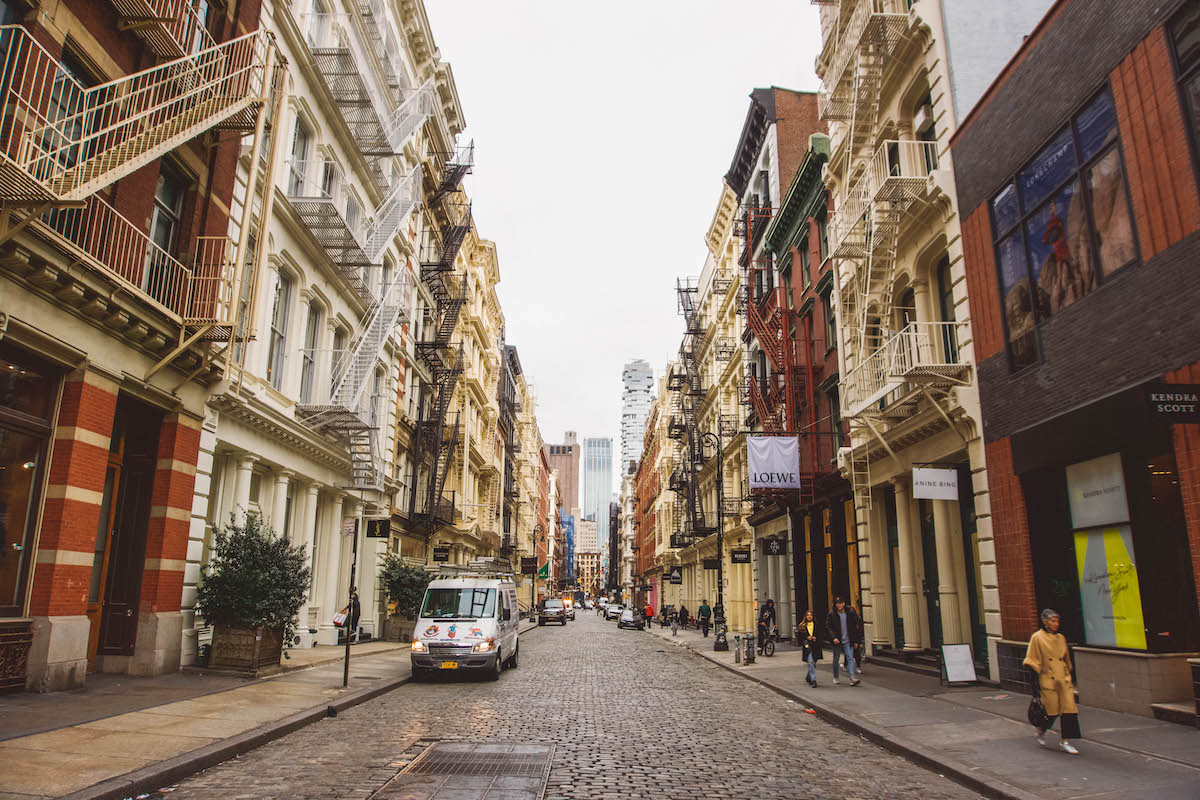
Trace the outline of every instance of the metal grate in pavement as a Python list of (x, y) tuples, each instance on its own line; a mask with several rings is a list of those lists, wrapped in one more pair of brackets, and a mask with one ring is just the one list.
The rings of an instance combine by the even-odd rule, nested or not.
[(402, 771), (406, 774), (496, 776), (514, 776), (546, 779), (554, 750), (554, 745), (484, 744), (453, 742), (440, 742), (427, 749)]

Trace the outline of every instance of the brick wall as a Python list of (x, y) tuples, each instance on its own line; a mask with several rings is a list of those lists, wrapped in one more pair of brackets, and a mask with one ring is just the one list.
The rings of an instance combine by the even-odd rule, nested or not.
[(774, 89), (776, 119), (776, 132), (779, 154), (778, 168), (781, 192), (785, 193), (808, 150), (810, 136), (814, 133), (827, 133), (827, 124), (820, 120), (817, 110), (816, 93), (804, 93), (781, 89)]
[(991, 516), (1000, 604), (1003, 638), (1020, 640), (1028, 638), (1036, 628), (1037, 612), (1025, 500), (1019, 477), (1014, 473), (1011, 444), (1008, 438), (986, 444), (986, 457), (990, 495)]
[(961, 229), (963, 244), (969, 304), (976, 359), (982, 361), (998, 354), (1004, 359), (1005, 341), (1005, 328), (996, 269), (988, 206), (984, 204), (975, 209), (964, 221)]
[(109, 446), (116, 406), (116, 385), (93, 373), (78, 371), (65, 380), (50, 461), (48, 482), (30, 601), (30, 613), (34, 616), (79, 615), (85, 614), (107, 464)]
[(176, 611), (180, 608), (187, 551), (193, 493), (200, 439), (200, 421), (177, 413), (165, 417), (160, 429), (154, 481), (139, 605), (142, 611)]
[[(1173, 426), (1174, 446), (1182, 499), (1187, 527), (1193, 574), (1200, 581), (1200, 424), (1178, 424)], [(1200, 384), (1200, 360), (1170, 373), (1165, 377), (1169, 383), (1179, 383)], [(1200, 592), (1197, 592), (1198, 604), (1200, 604)]]
[(1148, 260), (1200, 227), (1200, 202), (1193, 171), (1182, 167), (1190, 163), (1190, 152), (1165, 30), (1159, 26), (1111, 73), (1112, 89), (1124, 150), (1142, 259)]

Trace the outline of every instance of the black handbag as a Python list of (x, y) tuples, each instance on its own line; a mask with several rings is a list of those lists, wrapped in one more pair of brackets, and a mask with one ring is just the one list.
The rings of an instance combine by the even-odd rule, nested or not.
[(1050, 727), (1051, 721), (1043, 705), (1039, 695), (1034, 695), (1031, 699), (1027, 712), (1027, 717), (1030, 724), (1039, 730), (1045, 731)]

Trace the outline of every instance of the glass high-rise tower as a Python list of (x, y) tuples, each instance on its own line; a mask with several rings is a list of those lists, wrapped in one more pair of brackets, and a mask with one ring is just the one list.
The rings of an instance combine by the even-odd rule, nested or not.
[(645, 359), (637, 359), (625, 364), (623, 371), (622, 416), (621, 425), (621, 454), (620, 467), (623, 475), (629, 462), (639, 460), (643, 450), (645, 425), (654, 392), (654, 374), (651, 365)]
[[(613, 487), (613, 439), (606, 438), (585, 438), (583, 442), (583, 469), (584, 503), (582, 510), (584, 517), (608, 527), (608, 509)], [(601, 542), (601, 551), (603, 551), (605, 542)]]

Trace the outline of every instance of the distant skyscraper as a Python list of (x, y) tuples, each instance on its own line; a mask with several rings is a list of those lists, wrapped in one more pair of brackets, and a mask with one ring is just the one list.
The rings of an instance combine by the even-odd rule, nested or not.
[[(608, 509), (613, 487), (613, 440), (609, 438), (585, 438), (583, 444), (583, 461), (584, 503), (582, 508), (585, 519), (589, 519), (607, 527)], [(606, 541), (601, 541), (601, 551), (603, 552)]]
[(637, 359), (625, 364), (623, 371), (622, 418), (621, 425), (621, 465), (631, 460), (639, 460), (643, 449), (645, 424), (654, 392), (654, 376), (652, 366), (644, 359)]
[(580, 507), (579, 498), (579, 479), (580, 449), (575, 431), (565, 431), (564, 444), (545, 444), (546, 455), (550, 468), (559, 470), (559, 489), (562, 508), (569, 509)]

